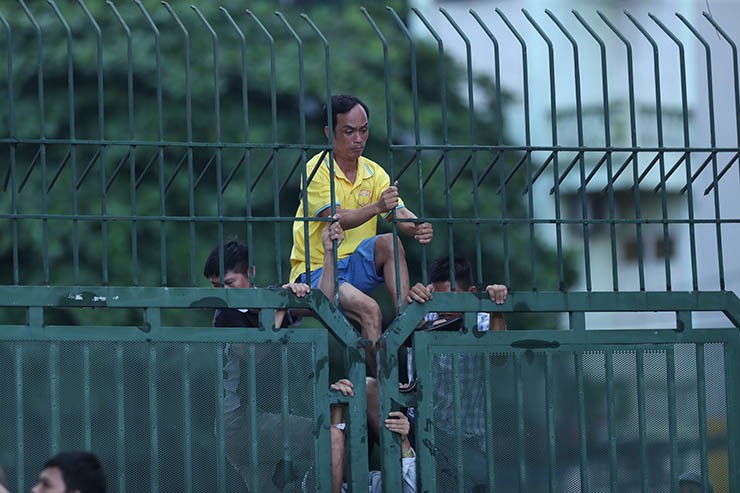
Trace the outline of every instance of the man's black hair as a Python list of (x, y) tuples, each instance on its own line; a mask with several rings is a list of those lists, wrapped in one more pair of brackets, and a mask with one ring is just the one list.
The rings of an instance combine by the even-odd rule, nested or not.
[(66, 487), (66, 491), (73, 491), (77, 490), (81, 493), (106, 493), (106, 478), (101, 464), (96, 455), (90, 452), (82, 451), (65, 451), (54, 456), (45, 463), (44, 469), (55, 467), (60, 470)]
[[(235, 239), (229, 239), (223, 244), (224, 268), (224, 273), (231, 271), (242, 274), (247, 275), (248, 271), (248, 249), (246, 245)], [(219, 268), (219, 246), (216, 246), (211, 252), (207, 258), (204, 267), (203, 275), (209, 279), (212, 277), (220, 275)]]
[[(459, 256), (454, 256), (454, 267), (455, 283), (456, 287), (466, 290), (473, 285), (472, 267), (466, 258)], [(450, 259), (447, 255), (435, 259), (431, 266), (429, 279), (431, 283), (440, 282), (451, 282), (450, 275)]]
[[(340, 94), (342, 95), (333, 95), (331, 98), (332, 120), (332, 131), (336, 133), (337, 119), (337, 115), (347, 113), (358, 104), (364, 109), (369, 121), (369, 109), (366, 104), (357, 97), (352, 95)], [(326, 126), (328, 126), (328, 109), (325, 104), (322, 110), (322, 116)]]

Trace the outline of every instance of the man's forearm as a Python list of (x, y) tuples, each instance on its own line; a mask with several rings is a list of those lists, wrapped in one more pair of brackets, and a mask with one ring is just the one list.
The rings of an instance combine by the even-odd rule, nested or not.
[(333, 252), (327, 250), (324, 254), (323, 269), (318, 284), (319, 289), (325, 296), (331, 300), (334, 295), (335, 286), (334, 281), (334, 265)]
[[(408, 236), (414, 236), (416, 232), (416, 223), (412, 222), (401, 221), (397, 223), (399, 230), (404, 234)], [(407, 208), (403, 207), (396, 210), (395, 215), (396, 219), (416, 219), (417, 217), (414, 213)]]
[[(339, 223), (345, 231), (360, 226), (380, 213), (376, 204), (375, 203), (356, 209), (342, 209), (337, 211), (340, 216)], [(328, 214), (330, 211), (327, 211), (327, 216)]]

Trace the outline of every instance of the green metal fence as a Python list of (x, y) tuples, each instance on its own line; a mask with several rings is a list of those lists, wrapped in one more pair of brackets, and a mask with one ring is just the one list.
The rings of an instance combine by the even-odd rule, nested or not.
[[(0, 416), (0, 464), (9, 472), (11, 490), (26, 491), (44, 460), (57, 449), (92, 448), (103, 457), (112, 491), (243, 491), (244, 485), (224, 459), (221, 367), (224, 343), (267, 344), (280, 354), (280, 397), (273, 405), (283, 424), (298, 415), (313, 424), (311, 463), (324, 492), (329, 480), (328, 405), (336, 401), (349, 408), (349, 478), (353, 491), (363, 491), (368, 464), (363, 395), (345, 400), (328, 392), (329, 377), (346, 376), (363, 388), (362, 339), (321, 294), (298, 300), (271, 289), (237, 293), (202, 287), (201, 264), (212, 247), (235, 235), (248, 243), (258, 286), (286, 282), (293, 216), (306, 176), (302, 165), (313, 153), (329, 151), (318, 109), (331, 93), (354, 92), (371, 105), (369, 156), (382, 163), (419, 219), (435, 224), (435, 241), (424, 248), (402, 237), (413, 281), (427, 282), (426, 266), (434, 256), (461, 253), (471, 258), (477, 283), (505, 282), (512, 292), (503, 307), (471, 294), (438, 296), (423, 306), (412, 304), (390, 323), (380, 345), (381, 413), (403, 405), (416, 408), (419, 480), (422, 491), (469, 491), (470, 483), (447, 481), (438, 451), (447, 450), (457, 479), (471, 472), (463, 454), (470, 437), (438, 433), (433, 389), (442, 383), (434, 365), (449, 361), (458, 422), (471, 384), (454, 372), (464, 357), (476, 362), (486, 424), (482, 445), (488, 491), (674, 491), (681, 471), (694, 469), (719, 492), (740, 490), (739, 432), (740, 278), (732, 253), (740, 238), (737, 170), (740, 153), (740, 75), (732, 12), (541, 12), (405, 10), (405, 3), (359, 8), (339, 2), (274, 13), (269, 5), (224, 1), (223, 6), (138, 2), (57, 1), (0, 5), (0, 209)], [(415, 394), (398, 393), (398, 354), (426, 311), (465, 311), (470, 329), (477, 311), (505, 311), (508, 333), (413, 334), (418, 385)], [(267, 310), (260, 331), (210, 330), (213, 308), (226, 307), (312, 307), (319, 317), (294, 330), (274, 330)], [(400, 491), (399, 445), (384, 431), (380, 456), (385, 491)], [(287, 431), (281, 437), (282, 477), (291, 477), (292, 449)], [(339, 343), (330, 376), (328, 332)], [(255, 457), (276, 444), (255, 442)], [(377, 293), (389, 317), (394, 302)]]

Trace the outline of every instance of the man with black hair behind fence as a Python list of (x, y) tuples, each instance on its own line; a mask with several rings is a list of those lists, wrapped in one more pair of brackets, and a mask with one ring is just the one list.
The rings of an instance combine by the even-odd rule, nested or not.
[[(382, 334), (382, 315), (380, 306), (369, 294), (384, 282), (394, 302), (397, 296), (396, 279), (399, 279), (401, 300), (405, 305), (409, 284), (409, 279), (404, 250), (400, 241), (396, 243), (391, 233), (377, 235), (377, 218), (416, 219), (415, 215), (404, 206), (395, 183), (391, 185), (389, 176), (381, 166), (362, 155), (369, 135), (369, 108), (359, 98), (349, 95), (336, 95), (331, 97), (331, 119), (333, 134), (329, 134), (328, 108), (324, 107), (325, 136), (332, 139), (334, 166), (325, 151), (307, 161), (305, 173), (309, 181), (305, 193), (306, 210), (301, 196), (293, 225), (293, 242), (290, 279), (316, 286), (321, 274), (321, 266), (324, 253), (320, 237), (320, 222), (303, 219), (328, 216), (334, 208), (341, 217), (340, 221), (345, 232), (345, 241), (338, 249), (339, 300), (342, 311), (353, 321), (359, 324), (362, 335), (373, 343), (367, 350), (367, 361), (371, 375), (376, 375), (375, 344)], [(425, 245), (433, 239), (432, 224), (425, 222), (398, 222), (398, 230)], [(394, 251), (398, 251), (399, 269), (396, 273)], [(310, 260), (306, 266), (306, 249)], [(310, 271), (310, 278), (306, 281), (306, 271)], [(332, 188), (335, 194), (332, 201)]]
[[(458, 491), (457, 479), (464, 481), (464, 490), (478, 493), (488, 491), (486, 476), (488, 467), (485, 451), (486, 418), (485, 413), (485, 395), (481, 380), (483, 373), (483, 356), (479, 354), (463, 354), (455, 360), (453, 369), (453, 354), (440, 354), (432, 357), (432, 386), (438, 484), (441, 491)], [(434, 292), (451, 292), (450, 271), (450, 259), (445, 256), (435, 260), (430, 270), (428, 286), (418, 283), (409, 290), (408, 302), (424, 303), (431, 299)], [(456, 256), (452, 267), (455, 277), (455, 292), (475, 292), (477, 288), (474, 283), (470, 264), (465, 258)], [(439, 313), (431, 312), (426, 315), (423, 328), (433, 330), (451, 324), (455, 327), (461, 327), (461, 313)], [(477, 314), (477, 331), (499, 330), (507, 330), (503, 315), (498, 312)], [(508, 287), (502, 284), (486, 285), (486, 291), (495, 304), (504, 304), (508, 294)], [(458, 478), (454, 451), (455, 437), (462, 433), (463, 443), (461, 460), (464, 467), (464, 478)], [(457, 397), (461, 402), (460, 430), (455, 427), (455, 377), (460, 380), (460, 393)]]
[(98, 458), (92, 453), (84, 451), (68, 451), (59, 453), (46, 462), (40, 474), (37, 484), (31, 489), (31, 493), (106, 493), (106, 478), (101, 464)]
[[(224, 382), (224, 401), (225, 455), (247, 485), (252, 484), (252, 475), (258, 474), (258, 493), (286, 491), (300, 488), (300, 481), (312, 462), (313, 448), (312, 420), (290, 413), (288, 423), (283, 425), (280, 410), (281, 389), (272, 364), (280, 357), (278, 344), (256, 344), (254, 350), (254, 359), (256, 396), (247, 395), (248, 381), (247, 370), (251, 363), (247, 344), (233, 343), (225, 345)], [(219, 247), (214, 248), (206, 260), (203, 273), (213, 287), (236, 288), (251, 288), (247, 246), (235, 240), (229, 240), (223, 244), (224, 277), (220, 279), (219, 266)], [(334, 222), (325, 223), (321, 238), (324, 248), (324, 275), (316, 285), (331, 300), (334, 292), (333, 263), (333, 240), (341, 245), (344, 235), (337, 215)], [(260, 327), (259, 309), (218, 309), (215, 314), (213, 323), (215, 327)], [(295, 323), (298, 318), (289, 310), (276, 310), (274, 326), (283, 328)], [(286, 463), (283, 459), (282, 443), (284, 426), (289, 426), (292, 462)], [(311, 287), (303, 283), (286, 283), (282, 287), (303, 298), (311, 291)], [(260, 444), (258, 461), (259, 471), (252, 470), (251, 446), (255, 441)], [(256, 400), (256, 437), (251, 437), (250, 400)]]

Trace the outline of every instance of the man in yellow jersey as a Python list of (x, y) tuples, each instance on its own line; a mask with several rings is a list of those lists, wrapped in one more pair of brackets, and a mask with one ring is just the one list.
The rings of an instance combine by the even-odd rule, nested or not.
[[(382, 334), (382, 316), (379, 304), (368, 295), (378, 285), (385, 283), (393, 300), (397, 298), (396, 279), (399, 278), (402, 302), (406, 303), (409, 281), (404, 249), (401, 243), (394, 245), (392, 234), (376, 235), (377, 216), (389, 219), (394, 211), (397, 219), (416, 219), (415, 215), (403, 205), (395, 185), (391, 185), (389, 176), (381, 166), (362, 155), (369, 133), (369, 109), (359, 98), (349, 95), (334, 95), (331, 100), (332, 135), (334, 162), (333, 168), (335, 200), (331, 201), (331, 164), (328, 153), (317, 154), (307, 162), (306, 174), (310, 179), (306, 192), (307, 210), (301, 197), (295, 218), (329, 217), (334, 206), (345, 235), (344, 241), (338, 249), (339, 300), (341, 309), (351, 319), (359, 323), (362, 335), (374, 344), (368, 350), (368, 364), (373, 375), (376, 367), (374, 343)], [(316, 285), (321, 274), (324, 251), (321, 240), (322, 223), (317, 221), (295, 221), (293, 225), (293, 246), (291, 254), (291, 280)], [(425, 245), (434, 237), (431, 223), (398, 222), (398, 230)], [(324, 107), (325, 134), (329, 139), (328, 110)], [(395, 269), (394, 248), (398, 248), (399, 272)], [(309, 266), (306, 265), (306, 246), (308, 242)], [(306, 280), (306, 271), (310, 272), (310, 279)], [(307, 224), (308, 236), (304, 235)]]

